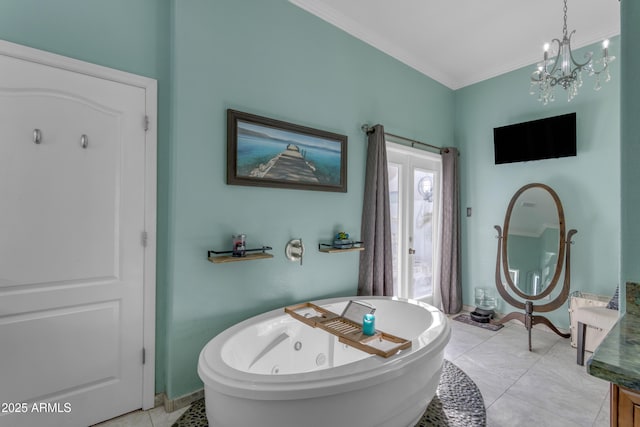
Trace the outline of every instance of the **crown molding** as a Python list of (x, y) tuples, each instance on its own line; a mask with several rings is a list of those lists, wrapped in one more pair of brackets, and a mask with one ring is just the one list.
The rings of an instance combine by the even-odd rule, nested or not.
[(392, 43), (368, 30), (355, 21), (325, 4), (320, 4), (316, 1), (312, 0), (289, 0), (289, 2), (339, 28), (347, 33), (405, 64), (430, 78), (451, 89), (455, 89), (459, 84), (445, 73), (432, 67), (428, 64), (417, 59), (402, 47)]

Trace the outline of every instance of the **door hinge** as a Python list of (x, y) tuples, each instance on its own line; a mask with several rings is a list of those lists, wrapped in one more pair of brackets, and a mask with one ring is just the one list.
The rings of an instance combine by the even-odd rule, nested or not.
[(146, 362), (146, 350), (144, 347), (142, 350), (142, 364), (144, 365)]
[(143, 231), (141, 235), (141, 243), (143, 247), (147, 247), (148, 233), (145, 231)]
[(144, 130), (147, 131), (149, 130), (149, 116), (145, 115), (144, 120)]

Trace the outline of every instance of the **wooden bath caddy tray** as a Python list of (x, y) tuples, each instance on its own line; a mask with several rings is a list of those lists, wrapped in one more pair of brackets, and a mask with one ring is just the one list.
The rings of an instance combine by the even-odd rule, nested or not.
[(289, 306), (284, 308), (284, 311), (296, 319), (310, 326), (320, 328), (334, 335), (339, 337), (339, 341), (365, 352), (387, 358), (395, 354), (400, 350), (406, 349), (411, 347), (411, 341), (377, 330), (375, 334), (371, 336), (362, 334), (362, 325), (352, 321), (321, 307), (309, 302)]

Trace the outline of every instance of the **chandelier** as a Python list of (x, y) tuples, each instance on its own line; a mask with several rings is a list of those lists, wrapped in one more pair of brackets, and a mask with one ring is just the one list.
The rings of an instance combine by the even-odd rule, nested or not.
[(601, 75), (605, 82), (609, 82), (611, 78), (608, 68), (609, 63), (616, 59), (608, 54), (609, 39), (602, 42), (602, 58), (594, 61), (592, 57), (593, 53), (589, 52), (584, 55), (585, 62), (579, 63), (574, 59), (570, 43), (575, 30), (568, 34), (567, 29), (567, 0), (564, 0), (564, 23), (562, 40), (553, 39), (552, 43), (557, 43), (557, 51), (545, 42), (543, 61), (537, 64), (537, 69), (532, 73), (531, 80), (530, 95), (538, 95), (538, 99), (545, 105), (554, 101), (554, 90), (556, 86), (560, 86), (567, 91), (568, 102), (572, 100), (577, 94), (583, 83), (582, 76), (583, 71), (587, 72), (589, 76), (595, 76), (596, 80), (594, 88), (596, 91), (601, 89)]

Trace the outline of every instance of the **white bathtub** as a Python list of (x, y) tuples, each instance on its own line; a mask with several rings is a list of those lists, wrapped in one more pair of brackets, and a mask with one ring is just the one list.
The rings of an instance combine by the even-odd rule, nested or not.
[(371, 355), (338, 342), (336, 337), (318, 328), (313, 328), (293, 318), (279, 309), (248, 319), (227, 329), (211, 340), (199, 354), (198, 373), (204, 384), (207, 419), (211, 427), (347, 427), (412, 427), (417, 423), (436, 391), (443, 365), (443, 351), (450, 338), (450, 328), (446, 316), (434, 307), (414, 301), (381, 297), (352, 297), (317, 301), (313, 303), (340, 314), (350, 299), (362, 300), (375, 305), (376, 329), (413, 341), (410, 348), (388, 358)]

